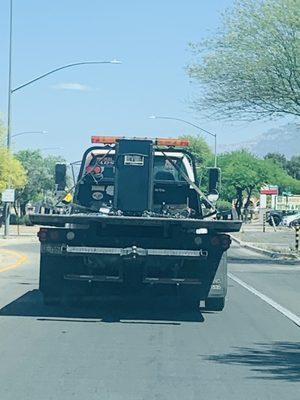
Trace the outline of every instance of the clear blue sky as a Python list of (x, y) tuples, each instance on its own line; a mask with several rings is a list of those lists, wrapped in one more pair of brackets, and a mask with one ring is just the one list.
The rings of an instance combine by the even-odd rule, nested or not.
[[(222, 10), (232, 4), (233, 0), (166, 0), (162, 1), (124, 0), (105, 1), (97, 0), (25, 0), (14, 0), (13, 75), (13, 87), (57, 66), (82, 60), (108, 60), (116, 58), (123, 61), (123, 65), (109, 65), (87, 66), (62, 71), (18, 92), (13, 95), (13, 131), (48, 130), (48, 136), (30, 135), (15, 138), (14, 149), (30, 148), (63, 147), (63, 150), (51, 152), (64, 155), (69, 161), (80, 159), (81, 153), (88, 145), (92, 134), (140, 136), (161, 136), (172, 137), (185, 133), (198, 133), (195, 129), (173, 121), (152, 120), (147, 118), (150, 114), (167, 115), (188, 119), (217, 134), (220, 143), (248, 140), (278, 123), (264, 122), (231, 124), (205, 120), (190, 108), (189, 99), (195, 89), (185, 74), (184, 66), (192, 59), (187, 47), (189, 41), (196, 41), (214, 31), (219, 23)], [(0, 19), (0, 52), (1, 56), (0, 73), (0, 110), (6, 122), (7, 94), (7, 72), (9, 0), (2, 0)], [(208, 142), (212, 145), (212, 140), (208, 136)]]

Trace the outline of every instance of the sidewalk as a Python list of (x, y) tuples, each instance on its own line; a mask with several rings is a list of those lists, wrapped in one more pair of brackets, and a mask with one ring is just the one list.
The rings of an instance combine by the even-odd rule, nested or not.
[(276, 227), (276, 231), (273, 230), (275, 229), (267, 224), (265, 228), (265, 232), (263, 232), (263, 228), (261, 224), (257, 223), (251, 224), (243, 224), (240, 232), (235, 233), (230, 235), (239, 242), (246, 247), (249, 246), (249, 247), (253, 246), (259, 249), (264, 250), (267, 252), (273, 253), (273, 256), (288, 256), (295, 257), (300, 256), (300, 251), (298, 256), (295, 250), (295, 230), (291, 228), (283, 227)]
[[(20, 225), (19, 227), (15, 225), (10, 225), (10, 233), (9, 237), (12, 238), (24, 237), (29, 237), (31, 236), (36, 237), (37, 233), (38, 232), (40, 227), (35, 225), (36, 226), (32, 226)], [(4, 237), (4, 228), (3, 225), (0, 231), (0, 240), (5, 238)]]

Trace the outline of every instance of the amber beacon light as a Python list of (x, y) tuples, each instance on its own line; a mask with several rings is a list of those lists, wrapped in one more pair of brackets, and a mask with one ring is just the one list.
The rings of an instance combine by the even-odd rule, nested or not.
[(189, 141), (185, 139), (174, 139), (160, 138), (156, 138), (155, 143), (157, 144), (155, 145), (165, 146), (180, 147), (184, 147), (189, 146)]
[[(159, 146), (176, 147), (185, 147), (189, 146), (189, 140), (183, 139), (162, 138), (156, 138), (155, 140), (154, 138), (154, 143)], [(94, 143), (109, 144), (113, 144), (117, 142), (117, 140), (121, 139), (121, 137), (119, 136), (92, 136), (91, 138), (91, 142)]]
[(116, 143), (117, 140), (120, 139), (120, 136), (92, 136), (91, 138), (91, 142), (94, 143), (111, 144)]

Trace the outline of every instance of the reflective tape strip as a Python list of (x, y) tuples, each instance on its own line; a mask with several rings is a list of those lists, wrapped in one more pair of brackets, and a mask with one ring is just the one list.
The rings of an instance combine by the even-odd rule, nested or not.
[(66, 248), (66, 252), (69, 253), (82, 253), (87, 254), (85, 253), (92, 254), (113, 254), (120, 255), (122, 249), (120, 248), (97, 247), (74, 246), (67, 246)]
[(202, 285), (202, 283), (200, 280), (196, 279), (192, 279), (186, 278), (188, 279), (182, 278), (183, 279), (175, 278), (159, 278), (147, 277), (143, 279), (143, 283), (160, 284), (181, 284), (188, 285), (186, 284), (193, 285)]
[(208, 256), (208, 252), (204, 250), (192, 250), (170, 249), (142, 249), (137, 247), (129, 248), (121, 248), (99, 247), (73, 246), (67, 246), (65, 250), (68, 253), (93, 254), (106, 254), (125, 255), (129, 255), (134, 254), (144, 256), (163, 256), (186, 257), (202, 257), (206, 258)]
[(185, 257), (183, 256), (192, 257), (205, 257), (207, 256), (207, 252), (204, 253), (202, 250), (198, 250), (194, 251), (195, 250), (191, 250), (165, 249), (148, 249), (147, 251), (148, 255), (155, 256), (174, 256)]
[(82, 275), (68, 274), (63, 276), (65, 280), (76, 281), (86, 281), (90, 282), (94, 281), (99, 282), (123, 282), (123, 278), (119, 276), (114, 276), (94, 275)]

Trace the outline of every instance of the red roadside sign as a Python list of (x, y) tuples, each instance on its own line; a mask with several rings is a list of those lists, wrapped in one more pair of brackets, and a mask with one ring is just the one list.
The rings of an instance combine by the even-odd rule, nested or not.
[(271, 195), (278, 195), (278, 187), (276, 186), (268, 186), (261, 188), (260, 193), (260, 194)]

